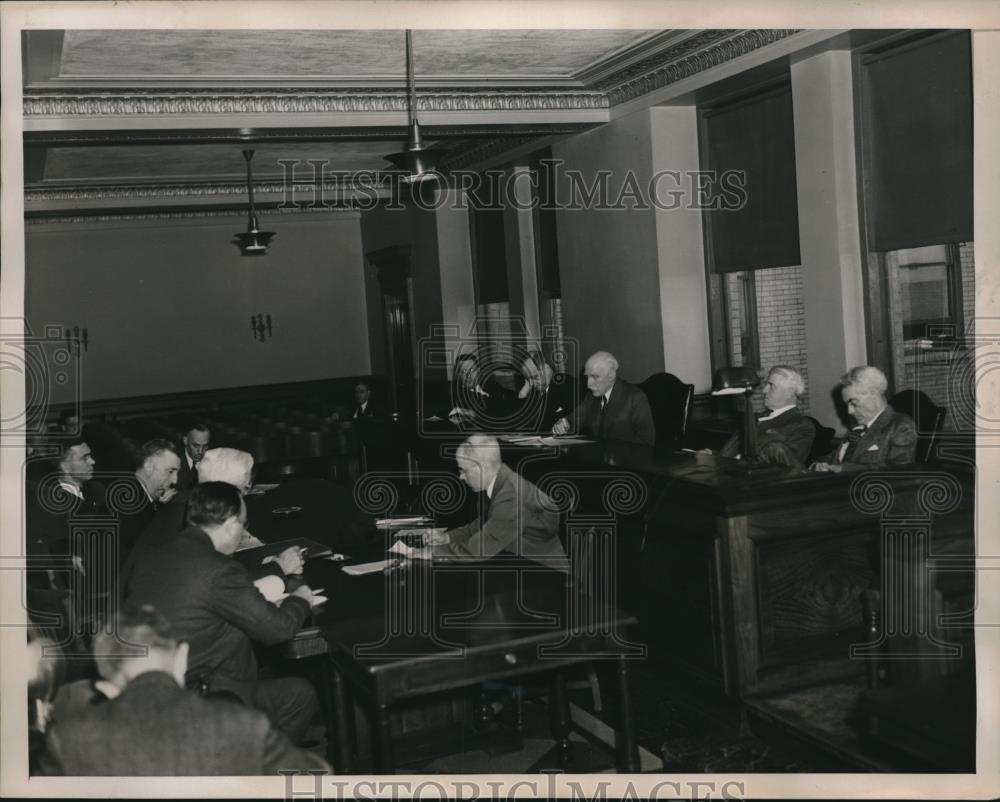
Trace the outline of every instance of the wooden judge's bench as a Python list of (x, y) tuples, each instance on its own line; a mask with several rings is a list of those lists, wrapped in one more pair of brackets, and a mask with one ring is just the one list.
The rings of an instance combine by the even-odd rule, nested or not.
[[(566, 518), (567, 527), (614, 521), (613, 598), (637, 614), (645, 641), (667, 664), (741, 702), (752, 720), (781, 729), (861, 766), (877, 770), (891, 765), (871, 756), (880, 749), (868, 742), (892, 730), (890, 712), (878, 713), (880, 694), (897, 703), (910, 688), (914, 694), (933, 693), (937, 683), (973, 682), (971, 616), (974, 594), (974, 475), (970, 464), (922, 465), (832, 474), (776, 467), (748, 470), (736, 460), (689, 452), (656, 453), (653, 449), (627, 444), (588, 444), (545, 449), (504, 446), (504, 459), (554, 496), (569, 484), (580, 496)], [(918, 728), (930, 738), (928, 745), (902, 747), (917, 766), (930, 761), (945, 769), (974, 762), (974, 747), (943, 761), (933, 742), (935, 731), (974, 741), (974, 685), (970, 710), (950, 708), (946, 723), (911, 715), (905, 729)]]

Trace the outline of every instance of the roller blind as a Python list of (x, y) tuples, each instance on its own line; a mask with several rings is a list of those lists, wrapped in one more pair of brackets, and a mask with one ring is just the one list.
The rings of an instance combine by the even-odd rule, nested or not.
[(733, 103), (702, 110), (702, 144), (703, 166), (709, 171), (708, 182), (710, 209), (705, 212), (711, 269), (718, 273), (796, 265), (800, 263), (791, 85), (787, 84)]
[(871, 242), (874, 250), (883, 251), (973, 240), (972, 89), (970, 38), (968, 31), (939, 34), (862, 59), (864, 182)]

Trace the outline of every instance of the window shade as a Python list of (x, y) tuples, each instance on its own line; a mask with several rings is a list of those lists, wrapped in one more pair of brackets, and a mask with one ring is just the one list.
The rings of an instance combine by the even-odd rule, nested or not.
[[(791, 86), (786, 85), (739, 102), (704, 110), (702, 116), (702, 143), (705, 168), (711, 172), (713, 179), (709, 185), (712, 207), (706, 214), (711, 269), (720, 273), (800, 264)], [(738, 171), (743, 174), (746, 201), (742, 208), (724, 208), (738, 205), (731, 182), (728, 189), (723, 175), (728, 171)]]
[(866, 172), (865, 191), (869, 214), (870, 237), (875, 250), (883, 251), (973, 239), (971, 57), (968, 31), (933, 36), (883, 53), (866, 56), (862, 63), (863, 117), (863, 142)]

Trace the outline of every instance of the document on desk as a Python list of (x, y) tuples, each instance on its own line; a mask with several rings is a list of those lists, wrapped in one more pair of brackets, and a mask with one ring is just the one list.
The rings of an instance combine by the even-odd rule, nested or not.
[(342, 570), (349, 575), (362, 575), (382, 571), (391, 566), (400, 562), (395, 559), (382, 560), (354, 565), (345, 565)]
[(375, 524), (377, 528), (384, 529), (402, 527), (413, 527), (433, 523), (429, 517), (423, 515), (406, 517), (405, 516), (391, 517), (376, 519)]
[(278, 484), (259, 483), (254, 485), (245, 495), (254, 495), (263, 494), (278, 487)]

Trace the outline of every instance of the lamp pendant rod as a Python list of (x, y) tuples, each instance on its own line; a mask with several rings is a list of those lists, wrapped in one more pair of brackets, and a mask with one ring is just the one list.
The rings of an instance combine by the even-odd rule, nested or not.
[(414, 68), (413, 63), (412, 40), (412, 33), (410, 29), (406, 29), (406, 48), (407, 70), (408, 92), (409, 123), (411, 127), (417, 122)]
[(242, 151), (244, 157), (247, 165), (247, 180), (249, 199), (249, 207), (250, 215), (253, 216), (255, 212), (254, 203), (253, 183), (252, 178), (252, 160), (255, 150), (249, 149)]

